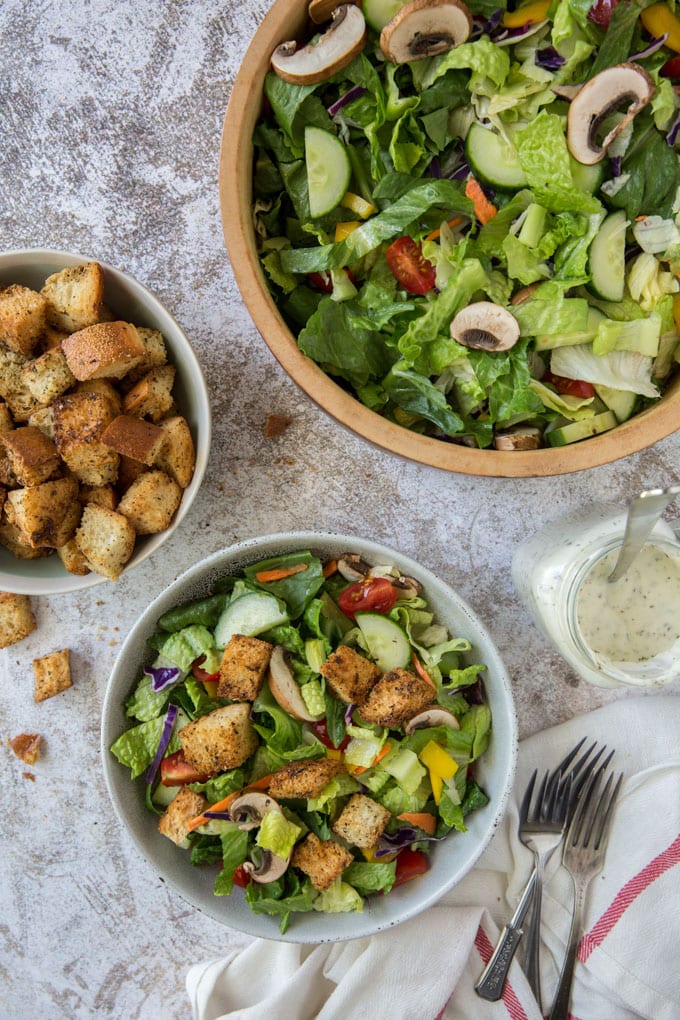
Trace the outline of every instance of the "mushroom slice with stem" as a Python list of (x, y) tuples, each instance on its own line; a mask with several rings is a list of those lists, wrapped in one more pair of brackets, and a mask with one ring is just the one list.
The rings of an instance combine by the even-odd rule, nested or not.
[(340, 0), (310, 0), (308, 7), (308, 14), (310, 19), (316, 24), (322, 24), (329, 19), (340, 4)]
[(382, 30), (380, 37), (380, 47), (386, 59), (396, 64), (401, 64), (433, 56), (447, 51), (467, 40), (472, 30), (472, 17), (466, 5), (458, 0), (413, 0), (402, 7)]
[(246, 791), (229, 805), (229, 813), (233, 821), (239, 823), (239, 828), (245, 831), (258, 827), (267, 813), (271, 811), (282, 813), (281, 808), (277, 801), (267, 794), (257, 791)]
[(315, 84), (326, 80), (349, 64), (364, 47), (366, 38), (366, 24), (362, 12), (354, 4), (341, 4), (332, 11), (330, 26), (318, 39), (299, 49), (295, 41), (284, 42), (275, 49), (271, 58), (271, 65), (276, 74), (284, 80), (294, 84)]
[(505, 451), (517, 451), (538, 450), (541, 444), (541, 431), (537, 427), (518, 427), (501, 433), (497, 433), (494, 439), (494, 446), (496, 450)]
[[(655, 90), (654, 80), (645, 69), (635, 63), (624, 63), (604, 69), (586, 83), (572, 100), (569, 108), (567, 122), (567, 141), (569, 150), (576, 160), (586, 165), (593, 165), (603, 160), (610, 144), (643, 107), (651, 100)], [(605, 123), (609, 115), (624, 109), (624, 116), (611, 126)], [(598, 138), (602, 131), (606, 131), (604, 137)]]
[(370, 564), (363, 560), (360, 555), (351, 553), (345, 553), (337, 561), (338, 572), (347, 580), (351, 582), (359, 581), (368, 576), (371, 569)]
[(453, 714), (442, 708), (432, 708), (422, 712), (415, 716), (406, 723), (404, 727), (405, 732), (410, 735), (417, 729), (444, 725), (452, 729), (460, 729), (458, 720)]
[(250, 877), (254, 881), (261, 884), (266, 884), (277, 880), (284, 874), (288, 867), (291, 858), (282, 858), (268, 850), (261, 850), (261, 859), (257, 865), (251, 861), (245, 861), (243, 865), (243, 869)]
[(507, 351), (516, 344), (520, 335), (520, 328), (516, 319), (506, 308), (492, 302), (476, 302), (462, 309), (453, 319), (450, 329), (452, 337), (463, 346), (493, 352)]
[(283, 709), (299, 721), (314, 722), (319, 720), (323, 716), (310, 713), (306, 705), (297, 682), (294, 677), (287, 660), (285, 648), (277, 644), (272, 651), (269, 666), (269, 687), (274, 698)]

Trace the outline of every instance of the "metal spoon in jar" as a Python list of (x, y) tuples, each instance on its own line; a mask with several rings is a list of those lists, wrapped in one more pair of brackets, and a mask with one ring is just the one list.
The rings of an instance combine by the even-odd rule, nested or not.
[(655, 489), (643, 491), (630, 502), (623, 541), (616, 564), (608, 578), (608, 582), (615, 582), (622, 578), (641, 549), (652, 530), (664, 511), (680, 493), (680, 485), (674, 485), (663, 489)]

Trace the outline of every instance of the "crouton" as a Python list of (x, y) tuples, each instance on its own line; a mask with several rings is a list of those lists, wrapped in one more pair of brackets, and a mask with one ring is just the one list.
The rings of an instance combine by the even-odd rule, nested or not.
[(347, 704), (363, 702), (381, 675), (381, 671), (377, 666), (348, 646), (340, 645), (320, 667), (320, 671), (327, 681), (330, 688), (337, 698)]
[(75, 392), (80, 393), (96, 393), (105, 399), (110, 409), (110, 414), (109, 421), (121, 413), (122, 405), (122, 398), (121, 394), (118, 390), (108, 379), (97, 378), (82, 381), (77, 383)]
[(54, 439), (54, 417), (53, 408), (51, 405), (47, 407), (39, 407), (31, 413), (27, 421), (28, 426), (37, 428), (51, 439)]
[(61, 330), (49, 324), (49, 321), (42, 338), (42, 346), (45, 351), (56, 349), (61, 350), (62, 341), (70, 334), (70, 331)]
[(21, 372), (23, 368), (28, 362), (29, 359), (17, 352), (4, 348), (0, 347), (0, 395), (5, 401), (9, 401), (10, 396), (20, 388), (21, 384)]
[(25, 595), (4, 592), (0, 592), (0, 648), (5, 648), (26, 638), (36, 627), (35, 618), (33, 614), (29, 597)]
[(141, 475), (132, 483), (119, 501), (118, 512), (126, 516), (138, 534), (153, 534), (164, 530), (168, 527), (178, 508), (182, 497), (182, 490), (176, 482), (162, 471), (152, 470)]
[(336, 776), (347, 771), (344, 763), (328, 758), (320, 759), (306, 759), (291, 761), (280, 768), (272, 775), (269, 790), (270, 795), (276, 798), (310, 799), (318, 797), (327, 784)]
[(122, 455), (118, 455), (119, 459), (118, 473), (116, 487), (119, 493), (123, 494), (138, 477), (149, 470), (147, 466), (141, 462), (129, 457)]
[(88, 443), (75, 444), (62, 453), (62, 457), (70, 472), (83, 484), (98, 487), (110, 485), (117, 480), (119, 460), (118, 455), (100, 442), (95, 441)]
[(70, 369), (76, 379), (83, 381), (95, 378), (121, 379), (130, 369), (140, 361), (144, 353), (144, 347), (133, 324), (121, 321), (105, 323), (97, 323), (73, 333), (62, 342), (62, 347)]
[(33, 559), (42, 558), (51, 555), (52, 549), (45, 547), (33, 547), (17, 526), (9, 522), (0, 523), (0, 544), (15, 556), (20, 559)]
[(352, 862), (353, 857), (349, 850), (332, 840), (321, 840), (311, 831), (304, 840), (295, 847), (291, 861), (292, 865), (308, 875), (314, 888), (320, 891), (328, 889), (333, 883)]
[(103, 442), (118, 453), (150, 466), (157, 458), (165, 442), (165, 433), (161, 428), (147, 421), (126, 415), (118, 415), (107, 427), (101, 437)]
[(123, 399), (122, 409), (124, 413), (137, 417), (149, 419), (155, 423), (159, 422), (168, 412), (173, 405), (172, 389), (176, 371), (173, 365), (164, 365), (152, 369), (130, 389)]
[(32, 765), (35, 764), (40, 756), (42, 738), (40, 734), (30, 734), (22, 733), (8, 740), (8, 744), (15, 755), (26, 764)]
[(13, 473), (20, 486), (34, 486), (46, 481), (60, 469), (60, 459), (53, 441), (36, 427), (24, 426), (4, 434), (0, 440), (0, 446), (4, 446)]
[(362, 794), (354, 794), (350, 799), (336, 821), (331, 827), (335, 834), (363, 850), (370, 850), (375, 846), (386, 827), (391, 817), (390, 812), (371, 798)]
[(250, 719), (251, 704), (247, 703), (236, 703), (217, 709), (182, 728), (179, 732), (186, 760), (202, 775), (212, 775), (218, 772), (238, 767), (255, 751), (258, 745), (258, 738)]
[(396, 728), (423, 710), (435, 700), (436, 692), (434, 686), (411, 671), (404, 669), (395, 669), (385, 674), (375, 685), (365, 701), (359, 705), (359, 713), (366, 722), (388, 727)]
[(72, 476), (47, 481), (39, 485), (16, 489), (8, 492), (6, 510), (8, 521), (16, 526), (22, 533), (24, 540), (34, 547), (57, 547), (62, 545), (72, 537), (79, 519), (79, 510), (74, 510), (77, 504), (78, 483)]
[(174, 842), (178, 846), (185, 849), (188, 845), (187, 839), (189, 822), (207, 808), (209, 803), (204, 797), (191, 791), (187, 786), (183, 786), (167, 808), (159, 820), (158, 827), (159, 832)]
[(146, 374), (149, 370), (167, 363), (167, 352), (164, 337), (160, 331), (152, 328), (137, 326), (138, 335), (144, 347), (144, 354), (141, 360), (129, 374), (126, 378), (126, 383), (130, 381), (136, 381)]
[(70, 573), (79, 576), (85, 576), (90, 573), (90, 569), (85, 558), (78, 548), (75, 538), (74, 538), (57, 548), (57, 553), (65, 569)]
[(220, 668), (220, 675), (217, 695), (237, 701), (253, 701), (257, 696), (262, 686), (272, 653), (273, 647), (270, 643), (256, 638), (237, 634), (232, 636), (223, 653)]
[(111, 484), (117, 479), (119, 460), (117, 455), (101, 438), (106, 428), (113, 418), (114, 410), (105, 394), (79, 391), (58, 398), (53, 405), (54, 438), (57, 448), (67, 467), (83, 484), (98, 486)]
[(102, 267), (95, 261), (73, 267), (67, 267), (49, 277), (40, 291), (46, 302), (47, 320), (54, 326), (69, 333), (85, 328), (100, 321), (104, 294), (104, 273)]
[(11, 350), (27, 356), (31, 355), (41, 338), (47, 323), (47, 303), (44, 297), (39, 293), (19, 284), (14, 284), (0, 291), (0, 341)]
[(0, 435), (10, 431), (14, 426), (10, 410), (7, 404), (0, 401)]
[(118, 499), (115, 489), (110, 485), (101, 485), (97, 486), (81, 485), (79, 493), (79, 499), (82, 505), (89, 503), (95, 503), (110, 510), (116, 510)]
[(111, 580), (117, 580), (133, 553), (135, 542), (135, 532), (133, 527), (124, 515), (90, 502), (83, 510), (81, 521), (75, 535), (76, 545), (91, 570)]
[(52, 349), (26, 363), (21, 370), (20, 381), (22, 388), (29, 392), (36, 404), (43, 407), (48, 405), (64, 393), (74, 384), (75, 380), (68, 366), (65, 355), (61, 349)]
[(34, 698), (35, 702), (42, 702), (66, 690), (72, 686), (69, 649), (63, 649), (33, 660), (33, 667), (35, 683), (35, 689)]
[(155, 460), (155, 465), (168, 474), (184, 489), (190, 484), (195, 468), (196, 455), (194, 443), (188, 423), (183, 416), (173, 416), (158, 423), (165, 435), (165, 442)]

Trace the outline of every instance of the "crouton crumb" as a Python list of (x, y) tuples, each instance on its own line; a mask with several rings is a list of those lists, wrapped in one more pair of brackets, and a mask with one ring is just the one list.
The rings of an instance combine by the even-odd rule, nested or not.
[(8, 744), (15, 755), (26, 764), (34, 765), (40, 756), (42, 740), (41, 734), (30, 734), (22, 733), (8, 740)]

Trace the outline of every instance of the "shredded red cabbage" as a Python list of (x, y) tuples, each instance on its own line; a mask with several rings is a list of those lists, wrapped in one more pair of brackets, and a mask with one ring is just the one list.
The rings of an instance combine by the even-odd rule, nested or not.
[(231, 821), (232, 819), (230, 813), (227, 811), (216, 811), (207, 810), (203, 811), (204, 818), (213, 819)]
[(402, 827), (392, 835), (384, 833), (379, 839), (375, 853), (375, 859), (388, 855), (393, 854), (409, 846), (415, 842), (419, 843), (424, 842), (434, 842), (444, 840), (446, 836), (439, 837), (426, 835), (412, 827)]
[(611, 158), (610, 163), (613, 178), (620, 177), (622, 170), (622, 156), (616, 156)]
[(669, 33), (664, 33), (663, 35), (652, 40), (643, 50), (631, 55), (628, 59), (630, 61), (636, 61), (650, 56), (657, 52), (665, 43), (668, 37)]
[(156, 753), (146, 773), (146, 783), (150, 786), (153, 784), (161, 762), (169, 745), (178, 712), (178, 706), (171, 704), (168, 708), (163, 726), (159, 743)]
[(666, 136), (666, 139), (669, 146), (674, 146), (680, 129), (680, 115), (678, 115), (673, 122)]
[(351, 703), (347, 706), (345, 713), (344, 718), (345, 727), (352, 723), (352, 716), (356, 705)]
[(159, 667), (145, 666), (144, 673), (152, 678), (151, 688), (156, 694), (175, 682), (180, 678), (180, 672), (179, 668), (175, 666), (167, 667)]
[(440, 180), (443, 176), (441, 165), (439, 159), (436, 157), (434, 157), (429, 165), (428, 170), (429, 175)]
[(535, 51), (535, 64), (540, 67), (547, 70), (558, 70), (565, 62), (565, 58), (563, 58), (553, 46), (548, 46)]
[(332, 117), (336, 115), (344, 106), (357, 99), (367, 91), (363, 86), (355, 85), (331, 105), (327, 109), (328, 114)]

